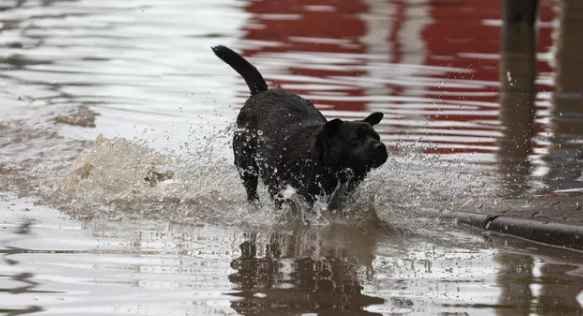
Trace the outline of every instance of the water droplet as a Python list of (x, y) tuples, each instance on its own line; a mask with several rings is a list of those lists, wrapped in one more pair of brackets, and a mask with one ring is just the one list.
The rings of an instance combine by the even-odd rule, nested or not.
[(512, 84), (512, 79), (510, 71), (507, 71), (506, 76), (507, 74), (507, 79), (510, 85), (510, 86), (514, 86), (513, 82)]

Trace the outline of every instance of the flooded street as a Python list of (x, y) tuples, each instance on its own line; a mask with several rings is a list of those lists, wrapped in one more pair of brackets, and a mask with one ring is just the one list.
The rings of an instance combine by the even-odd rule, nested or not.
[[(0, 315), (109, 315), (583, 315), (582, 254), (467, 229), (437, 219), (435, 214), (470, 205), (486, 205), (495, 208), (502, 199), (555, 194), (582, 194), (583, 59), (580, 34), (583, 29), (583, 6), (575, 0), (541, 0), (537, 31), (521, 25), (502, 26), (502, 1), (368, 0), (280, 0), (146, 0), (3, 0), (0, 4), (0, 284)], [(362, 119), (375, 110), (386, 114), (376, 129), (391, 152), (385, 165), (371, 174), (356, 194), (356, 200), (342, 221), (307, 212), (299, 218), (274, 210), (263, 187), (261, 209), (250, 207), (233, 163), (231, 141), (236, 115), (249, 94), (243, 80), (213, 54), (209, 47), (220, 44), (232, 47), (259, 68), (271, 88), (282, 88), (309, 98), (327, 118)]]
[(3, 313), (10, 315), (33, 313), (54, 315), (391, 315), (582, 315), (580, 294), (583, 285), (580, 265), (583, 261), (583, 255), (495, 236), (487, 237), (469, 233), (441, 231), (440, 238), (432, 238), (423, 232), (415, 234), (373, 226), (353, 227), (344, 225), (324, 227), (231, 227), (130, 220), (76, 222), (55, 211), (25, 201), (22, 207), (3, 202), (1, 206), (9, 210), (8, 220), (15, 224), (23, 214), (36, 220), (35, 228), (22, 229), (14, 224), (2, 224), (3, 264), (0, 268), (0, 283)]
[(24, 230), (12, 224), (2, 224), (3, 264), (0, 269), (3, 312), (10, 316), (31, 313), (58, 315), (310, 315), (582, 315), (578, 294), (583, 288), (579, 264), (583, 263), (583, 255), (493, 236), (488, 238), (466, 232), (449, 233), (445, 230), (438, 238), (375, 227), (330, 226), (317, 228), (299, 227), (244, 228), (217, 226), (198, 226), (146, 221), (100, 221), (76, 222), (55, 211), (28, 203), (21, 208), (2, 203), (10, 212), (8, 219), (25, 215), (38, 221), (34, 229)]

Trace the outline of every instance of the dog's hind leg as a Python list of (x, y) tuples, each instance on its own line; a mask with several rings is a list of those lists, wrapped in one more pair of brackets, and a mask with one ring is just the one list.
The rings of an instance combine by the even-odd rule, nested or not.
[(256, 150), (251, 136), (245, 131), (236, 131), (233, 140), (233, 145), (235, 164), (242, 180), (247, 194), (247, 198), (250, 203), (255, 203), (259, 202), (259, 197), (257, 193), (258, 179), (259, 175), (257, 165), (255, 160)]

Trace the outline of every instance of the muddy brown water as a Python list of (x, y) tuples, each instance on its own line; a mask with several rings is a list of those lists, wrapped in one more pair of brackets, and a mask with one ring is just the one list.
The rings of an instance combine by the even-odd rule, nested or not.
[(22, 199), (15, 203), (13, 196), (3, 194), (1, 204), (7, 215), (0, 226), (2, 264), (0, 268), (1, 312), (6, 315), (36, 314), (59, 315), (466, 315), (580, 315), (583, 311), (580, 307), (582, 254), (533, 244), (498, 236), (485, 236), (467, 231), (443, 229), (438, 235), (420, 231), (414, 233), (371, 226), (332, 225), (324, 227), (289, 226), (269, 227), (245, 227), (213, 225), (190, 225), (146, 220), (88, 221), (73, 220), (61, 212), (34, 204), (34, 199)]
[[(576, 1), (542, 0), (537, 32), (521, 26), (500, 27), (502, 1), (366, 0), (340, 1), (138, 0), (7, 0), (0, 2), (0, 228), (0, 314), (105, 315), (582, 315), (581, 254), (461, 228), (427, 215), (477, 203), (495, 208), (500, 199), (545, 194), (581, 194), (583, 88), (580, 32), (583, 7)], [(272, 88), (285, 88), (312, 100), (327, 117), (362, 118), (372, 111), (383, 111), (386, 117), (377, 128), (390, 150), (390, 160), (363, 184), (345, 219), (331, 219), (314, 210), (299, 216), (273, 212), (264, 192), (260, 209), (250, 208), (232, 163), (230, 143), (235, 115), (248, 94), (243, 80), (213, 55), (209, 46), (225, 44), (240, 52), (260, 69)], [(173, 178), (148, 181), (156, 172)]]

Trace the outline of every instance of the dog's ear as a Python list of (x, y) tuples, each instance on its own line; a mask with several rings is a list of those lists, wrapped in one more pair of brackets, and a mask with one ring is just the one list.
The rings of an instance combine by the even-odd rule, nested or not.
[(335, 134), (338, 128), (343, 122), (341, 119), (334, 119), (324, 124), (323, 129), (329, 137)]
[(375, 112), (371, 114), (366, 118), (363, 121), (370, 124), (372, 126), (376, 125), (381, 121), (384, 116), (385, 115), (381, 112)]
[(333, 119), (333, 120), (326, 122), (313, 138), (310, 147), (310, 152), (313, 160), (322, 163), (326, 160), (327, 155), (328, 151), (328, 137), (333, 136), (337, 132), (338, 128), (343, 122), (341, 119)]

